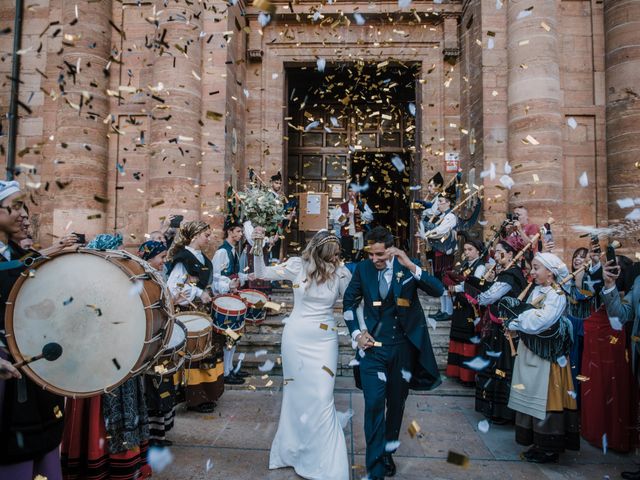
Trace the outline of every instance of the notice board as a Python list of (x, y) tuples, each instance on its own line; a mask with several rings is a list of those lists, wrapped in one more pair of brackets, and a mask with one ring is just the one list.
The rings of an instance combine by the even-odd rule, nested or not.
[(316, 231), (328, 228), (328, 193), (317, 193), (305, 192), (300, 194), (299, 211), (299, 230), (306, 231)]

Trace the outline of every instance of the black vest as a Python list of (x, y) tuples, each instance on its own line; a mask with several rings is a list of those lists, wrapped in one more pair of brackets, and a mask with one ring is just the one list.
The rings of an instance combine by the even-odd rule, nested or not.
[(231, 245), (225, 240), (221, 246), (220, 246), (219, 250), (223, 250), (227, 253), (228, 259), (228, 266), (220, 273), (224, 276), (229, 277), (233, 275), (237, 275), (240, 270), (239, 260), (238, 256), (235, 251), (233, 246)]
[(213, 269), (211, 261), (203, 254), (205, 265), (201, 264), (195, 255), (185, 248), (183, 249), (175, 255), (171, 263), (168, 273), (169, 274), (178, 263), (182, 263), (189, 275), (197, 278), (198, 280), (196, 284), (198, 288), (204, 289), (211, 284)]
[[(13, 379), (5, 381), (5, 386), (0, 434), (0, 464), (16, 463), (34, 459), (51, 451), (60, 444), (64, 425), (64, 399), (40, 388), (23, 373), (23, 378), (19, 380)], [(12, 288), (19, 277), (27, 268), (23, 265), (0, 271), (0, 328), (4, 333), (5, 305)], [(33, 255), (37, 252), (26, 251), (14, 244), (9, 244), (12, 260), (20, 260)], [(2, 256), (0, 264), (7, 264), (6, 259)], [(8, 360), (14, 362), (10, 356)]]

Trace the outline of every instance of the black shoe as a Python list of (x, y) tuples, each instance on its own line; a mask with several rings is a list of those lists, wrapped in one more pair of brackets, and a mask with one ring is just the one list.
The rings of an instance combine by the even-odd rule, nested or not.
[(545, 452), (541, 450), (536, 450), (530, 453), (525, 451), (524, 455), (526, 460), (531, 463), (537, 463), (541, 464), (552, 463), (557, 463), (559, 459), (559, 453), (553, 453)]
[(187, 410), (192, 411), (194, 411), (200, 413), (211, 413), (214, 411), (215, 407), (215, 403), (213, 402), (207, 402), (194, 407), (187, 407)]
[(633, 472), (629, 471), (625, 471), (621, 473), (621, 477), (627, 480), (640, 480), (640, 470)]
[(243, 370), (239, 370), (237, 371), (233, 371), (232, 374), (240, 378), (245, 378), (250, 376), (250, 373), (247, 372)]
[(224, 377), (224, 383), (230, 385), (241, 385), (245, 383), (245, 379), (236, 376), (232, 373)]
[(448, 321), (449, 319), (450, 321), (451, 315), (446, 313), (447, 312), (440, 312), (430, 317), (432, 318), (437, 322)]
[(393, 477), (396, 473), (396, 466), (394, 462), (391, 454), (387, 454), (383, 455), (383, 461), (385, 469), (385, 477)]
[(164, 439), (162, 440), (161, 440), (163, 448), (164, 447), (169, 447), (173, 446), (173, 442), (171, 440)]

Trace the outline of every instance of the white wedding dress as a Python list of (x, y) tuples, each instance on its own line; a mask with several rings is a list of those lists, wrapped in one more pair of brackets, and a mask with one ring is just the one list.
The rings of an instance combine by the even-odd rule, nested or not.
[(283, 396), (278, 429), (271, 447), (269, 469), (292, 467), (300, 477), (317, 480), (349, 480), (350, 470), (344, 434), (334, 406), (334, 387), (338, 356), (338, 338), (333, 312), (333, 307), (348, 285), (351, 275), (345, 267), (340, 267), (336, 273), (336, 278), (327, 284), (307, 286), (303, 262), (300, 257), (292, 257), (285, 264), (265, 268), (262, 259), (256, 258), (256, 277), (269, 280), (289, 280), (293, 282), (294, 300), (293, 310), (285, 323), (282, 338)]

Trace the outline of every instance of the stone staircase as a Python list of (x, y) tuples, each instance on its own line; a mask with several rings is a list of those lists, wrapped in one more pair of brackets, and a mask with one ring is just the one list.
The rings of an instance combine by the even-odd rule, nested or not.
[[(256, 376), (265, 375), (258, 369), (269, 360), (274, 362), (274, 368), (268, 372), (268, 376), (282, 376), (282, 371), (280, 361), (280, 353), (281, 337), (284, 326), (282, 321), (291, 311), (293, 304), (293, 297), (291, 289), (274, 289), (271, 295), (271, 300), (284, 306), (277, 315), (268, 315), (265, 321), (259, 325), (247, 325), (245, 334), (238, 345), (236, 357), (240, 352), (245, 354), (242, 365), (243, 369)], [(351, 341), (342, 314), (342, 305), (340, 301), (334, 309), (334, 313), (338, 328), (339, 338), (339, 357), (336, 377), (352, 377), (352, 368), (348, 364), (355, 356), (355, 352), (351, 346)], [(444, 370), (447, 362), (450, 322), (430, 322), (429, 331), (436, 359), (440, 370)], [(423, 295), (421, 291), (420, 300), (427, 315), (437, 313), (440, 304), (439, 300)]]

